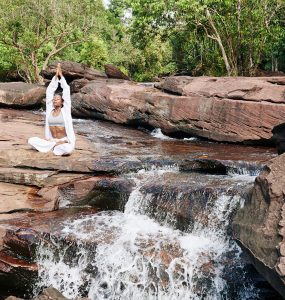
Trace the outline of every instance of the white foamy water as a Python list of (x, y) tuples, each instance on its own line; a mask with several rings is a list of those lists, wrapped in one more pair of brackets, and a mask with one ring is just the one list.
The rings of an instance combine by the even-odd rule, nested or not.
[(163, 134), (160, 128), (155, 128), (157, 129), (154, 129), (151, 133), (152, 136), (159, 139), (164, 140), (174, 140), (174, 139), (170, 137)]
[(192, 137), (188, 138), (183, 138), (184, 141), (198, 141), (198, 138), (196, 137)]
[(229, 195), (224, 192), (215, 199), (210, 199), (205, 208), (206, 222), (202, 218), (195, 221), (193, 229), (187, 233), (173, 228), (166, 222), (163, 226), (145, 214), (152, 195), (141, 193), (141, 187), (147, 182), (161, 180), (163, 174), (172, 170), (166, 170), (144, 170), (132, 175), (136, 183), (136, 187), (131, 194), (125, 208), (125, 212), (103, 212), (71, 221), (67, 221), (61, 233), (62, 237), (77, 242), (63, 243), (54, 240), (49, 246), (41, 245), (38, 252), (38, 262), (40, 266), (38, 288), (51, 285), (61, 291), (67, 298), (75, 298), (82, 295), (82, 290), (87, 291), (89, 299), (159, 299), (163, 300), (196, 299), (246, 299), (253, 295), (249, 285), (243, 288), (241, 283), (237, 281), (236, 285), (240, 285), (232, 298), (226, 274), (226, 266), (232, 272), (236, 272), (234, 266), (240, 265), (239, 254), (239, 249), (227, 234), (229, 223), (229, 217), (234, 209), (239, 205), (240, 199), (239, 195)]

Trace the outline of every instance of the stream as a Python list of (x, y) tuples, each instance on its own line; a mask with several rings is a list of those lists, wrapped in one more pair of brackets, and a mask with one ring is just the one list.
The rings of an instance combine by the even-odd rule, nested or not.
[[(78, 120), (74, 123), (78, 133), (94, 141), (106, 156), (128, 156), (139, 155), (148, 158), (153, 154), (152, 159), (172, 159), (171, 163), (165, 162), (163, 166), (150, 163), (144, 168), (121, 175), (135, 183), (129, 196), (121, 201), (125, 204), (113, 210), (104, 210), (92, 215), (68, 219), (59, 225), (59, 238), (52, 238), (50, 243), (42, 243), (38, 246), (36, 261), (39, 266), (39, 274), (33, 293), (38, 294), (44, 287), (53, 286), (69, 298), (73, 298), (86, 296), (91, 299), (160, 299), (164, 300), (193, 299), (267, 299), (276, 294), (252, 268), (231, 236), (231, 221), (236, 210), (242, 206), (257, 175), (262, 167), (262, 160), (273, 156), (272, 152), (263, 148), (203, 142), (193, 138), (182, 140), (171, 139), (163, 135), (159, 129), (147, 135), (136, 130), (122, 127), (116, 132), (116, 125), (100, 122), (88, 122), (88, 120)], [(227, 162), (226, 172), (222, 174), (214, 174), (185, 170), (178, 164), (192, 153), (203, 158), (219, 159)], [(66, 200), (60, 209), (68, 208), (69, 204)], [(131, 135), (129, 143), (129, 133), (134, 130), (136, 139)]]

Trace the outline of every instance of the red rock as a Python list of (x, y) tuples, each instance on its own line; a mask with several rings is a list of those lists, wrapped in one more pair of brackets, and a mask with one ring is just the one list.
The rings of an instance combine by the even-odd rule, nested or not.
[(130, 78), (115, 66), (111, 64), (107, 64), (103, 67), (105, 68), (105, 72), (108, 78), (113, 78), (126, 80), (130, 80)]
[(284, 122), (285, 108), (285, 86), (272, 84), (263, 78), (203, 78), (181, 77), (167, 79), (161, 85), (161, 89), (168, 89), (177, 94), (181, 94), (183, 96), (167, 94), (151, 87), (128, 82), (105, 82), (93, 81), (82, 88), (80, 92), (73, 95), (73, 114), (79, 117), (90, 117), (108, 120), (117, 123), (144, 126), (160, 127), (162, 131), (169, 134), (178, 132), (206, 138), (217, 141), (262, 143), (271, 141), (273, 127)]
[(285, 220), (284, 202), (285, 186), (285, 169), (282, 167), (285, 163), (285, 156), (284, 154), (271, 160), (267, 165), (266, 169), (257, 177), (251, 197), (245, 203), (244, 207), (238, 211), (233, 223), (234, 236), (241, 246), (249, 255), (251, 261), (256, 268), (281, 295), (285, 298), (285, 258), (284, 254), (285, 240), (285, 232), (284, 228)]
[(79, 92), (81, 88), (85, 86), (85, 85), (89, 83), (89, 80), (84, 78), (80, 78), (82, 79), (77, 79), (73, 80), (70, 84), (70, 87), (71, 93)]
[(40, 105), (42, 100), (45, 96), (45, 88), (42, 86), (20, 82), (12, 82), (8, 83), (0, 83), (0, 105), (4, 106), (15, 107), (22, 107), (26, 108), (38, 106)]
[[(92, 80), (98, 78), (105, 78), (107, 77), (105, 73), (91, 68), (84, 64), (74, 62), (70, 61), (62, 61), (61, 64), (63, 74), (67, 80), (67, 81), (71, 81), (75, 79), (83, 78), (85, 79)], [(50, 79), (54, 76), (56, 71), (57, 65), (59, 61), (55, 61), (50, 64), (46, 70), (42, 71), (41, 70), (41, 75), (45, 78)]]

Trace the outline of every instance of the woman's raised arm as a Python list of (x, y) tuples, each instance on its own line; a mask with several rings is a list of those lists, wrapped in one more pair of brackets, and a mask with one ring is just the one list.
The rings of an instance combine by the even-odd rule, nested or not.
[(71, 100), (70, 91), (70, 87), (67, 83), (63, 75), (61, 75), (61, 79), (59, 81), (63, 90), (62, 97), (64, 101), (64, 106), (67, 107), (69, 108), (67, 109), (71, 109)]
[(57, 72), (58, 76), (59, 75), (61, 79), (59, 81), (63, 90), (62, 99), (63, 97), (64, 103), (64, 108), (69, 110), (70, 113), (71, 111), (71, 100), (70, 91), (70, 87), (67, 83), (62, 73), (61, 66), (60, 62), (58, 65)]
[(46, 90), (46, 103), (47, 107), (51, 105), (52, 105), (52, 101), (54, 96), (54, 94), (58, 86), (58, 83), (59, 81), (56, 75), (52, 78), (52, 79), (48, 86)]

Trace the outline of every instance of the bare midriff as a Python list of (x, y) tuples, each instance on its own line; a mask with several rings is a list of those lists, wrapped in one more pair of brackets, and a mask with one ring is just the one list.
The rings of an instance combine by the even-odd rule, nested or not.
[(66, 132), (65, 127), (61, 126), (49, 126), (51, 134), (53, 138), (59, 139), (63, 138), (67, 136)]

